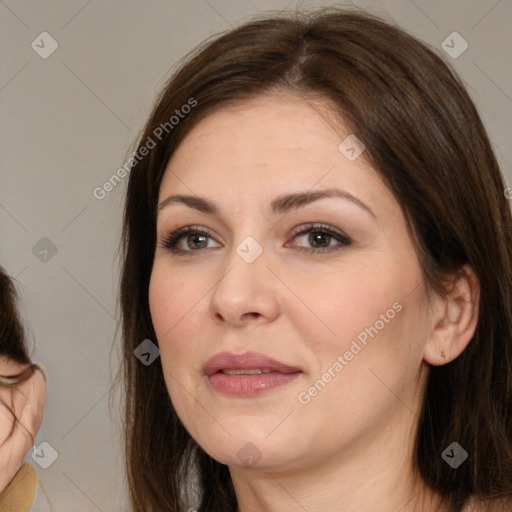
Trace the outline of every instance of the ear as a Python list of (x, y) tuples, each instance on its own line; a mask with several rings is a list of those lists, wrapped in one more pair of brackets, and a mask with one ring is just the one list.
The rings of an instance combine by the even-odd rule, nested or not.
[(433, 307), (434, 313), (431, 320), (431, 330), (426, 343), (423, 356), (425, 361), (436, 366), (443, 365), (454, 360), (464, 351), (474, 334), (478, 320), (480, 289), (480, 283), (471, 266), (466, 264), (457, 271), (447, 288), (447, 295), (443, 297), (435, 296)]

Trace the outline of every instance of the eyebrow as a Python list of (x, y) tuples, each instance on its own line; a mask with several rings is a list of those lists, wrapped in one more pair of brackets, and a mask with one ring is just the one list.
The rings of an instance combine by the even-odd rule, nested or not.
[[(283, 214), (295, 209), (301, 208), (315, 201), (326, 198), (331, 198), (335, 197), (348, 200), (355, 204), (375, 218), (376, 216), (369, 206), (352, 194), (346, 191), (336, 188), (329, 188), (316, 191), (307, 191), (294, 193), (277, 197), (271, 203), (271, 211), (275, 214)], [(220, 208), (212, 201), (203, 197), (191, 195), (176, 194), (169, 196), (158, 204), (158, 211), (173, 203), (180, 203), (204, 213), (220, 216)]]

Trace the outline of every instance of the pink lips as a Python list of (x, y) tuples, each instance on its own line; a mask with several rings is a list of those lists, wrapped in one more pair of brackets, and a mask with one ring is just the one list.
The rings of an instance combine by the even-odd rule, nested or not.
[[(265, 391), (285, 384), (296, 378), (302, 373), (299, 368), (293, 367), (259, 353), (249, 352), (242, 354), (235, 354), (224, 352), (216, 355), (209, 359), (203, 368), (203, 372), (208, 379), (213, 389), (225, 395), (245, 397), (255, 396)], [(223, 371), (233, 372), (239, 370), (261, 370), (265, 373), (242, 374), (238, 375), (223, 373)]]

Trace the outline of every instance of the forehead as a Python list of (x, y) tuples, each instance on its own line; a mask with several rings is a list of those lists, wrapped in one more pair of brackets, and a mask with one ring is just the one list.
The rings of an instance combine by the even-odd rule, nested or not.
[(364, 152), (354, 160), (349, 160), (343, 150), (345, 140), (354, 136), (330, 103), (325, 100), (312, 100), (293, 93), (282, 92), (263, 95), (226, 105), (211, 113), (194, 126), (174, 152), (169, 162), (160, 189), (160, 198), (170, 193), (188, 193), (225, 195), (227, 201), (233, 193), (259, 195), (266, 200), (271, 195), (288, 192), (293, 188), (308, 189), (340, 186), (352, 193), (365, 191), (369, 202), (374, 195), (377, 201), (394, 200), (382, 181), (379, 173), (371, 166)]
[[(322, 105), (295, 94), (281, 92), (262, 95), (225, 105), (207, 116), (194, 127), (174, 153), (173, 158), (182, 161), (187, 159), (196, 160), (208, 153), (208, 157), (214, 156), (221, 160), (246, 160), (257, 163), (262, 163), (270, 153), (275, 158), (281, 156), (289, 159), (293, 151), (299, 159), (306, 157), (308, 161), (316, 159), (320, 162), (337, 156), (338, 146), (341, 137), (348, 135), (349, 131), (339, 119), (334, 125), (334, 116), (328, 114), (326, 105)], [(318, 158), (320, 149), (323, 153), (323, 158)]]

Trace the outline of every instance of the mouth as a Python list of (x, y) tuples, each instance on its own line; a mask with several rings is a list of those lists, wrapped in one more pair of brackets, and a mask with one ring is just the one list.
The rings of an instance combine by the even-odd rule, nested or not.
[(209, 359), (203, 368), (203, 372), (214, 391), (229, 396), (250, 397), (284, 385), (300, 376), (303, 372), (297, 367), (291, 366), (262, 354), (251, 352), (240, 354), (235, 354), (223, 352)]
[(227, 369), (225, 370), (221, 370), (220, 372), (225, 374), (232, 375), (256, 375), (266, 373), (271, 373), (272, 371), (273, 370), (265, 369)]

